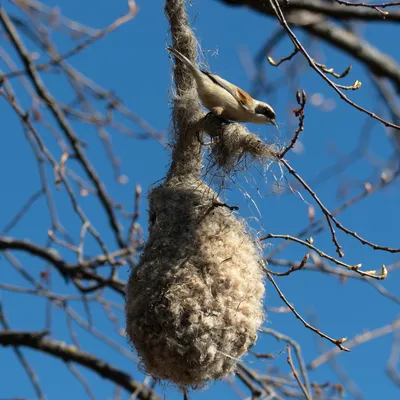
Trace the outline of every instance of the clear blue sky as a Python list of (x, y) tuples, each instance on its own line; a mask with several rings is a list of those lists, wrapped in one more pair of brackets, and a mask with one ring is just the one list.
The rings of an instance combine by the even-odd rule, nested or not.
[[(375, 181), (392, 151), (384, 127), (341, 102), (335, 93), (312, 71), (305, 69), (293, 88), (285, 86), (271, 99), (263, 98), (271, 103), (277, 112), (280, 134), (272, 127), (248, 126), (266, 140), (287, 143), (293, 134), (296, 122), (292, 116), (296, 88), (305, 89), (310, 100), (306, 110), (305, 130), (301, 136), (302, 153), (288, 155), (288, 159), (303, 177), (311, 182), (322, 169), (334, 164), (338, 157), (351, 151), (358, 143), (367, 125), (373, 124), (367, 158), (358, 160), (347, 170), (335, 178), (314, 186), (327, 206), (333, 208), (361, 191), (365, 180)], [(145, 119), (155, 128), (167, 134), (170, 114), (168, 93), (171, 82), (171, 62), (164, 47), (170, 40), (162, 2), (139, 1), (140, 12), (135, 19), (73, 59), (71, 63), (104, 87), (114, 90), (133, 111)], [(367, 329), (377, 328), (392, 321), (399, 312), (398, 305), (379, 295), (373, 288), (362, 282), (348, 281), (344, 284), (333, 278), (310, 272), (302, 271), (277, 280), (287, 297), (306, 318), (316, 313), (319, 327), (332, 337), (353, 336)], [(248, 73), (242, 62), (247, 57), (251, 60), (277, 26), (276, 22), (243, 8), (230, 8), (212, 0), (194, 3), (189, 12), (202, 49), (208, 51), (207, 60), (212, 70), (246, 89), (251, 89)], [(79, 136), (90, 143), (88, 153), (114, 198), (130, 207), (132, 189), (137, 182), (147, 191), (149, 186), (164, 176), (169, 163), (169, 151), (157, 142), (132, 140), (116, 133), (112, 137), (113, 145), (122, 162), (122, 170), (129, 178), (128, 184), (122, 186), (115, 183), (100, 142), (94, 138), (94, 131), (81, 125), (78, 129)], [(263, 176), (255, 169), (247, 173), (247, 178), (255, 177), (256, 185), (238, 176), (240, 186), (256, 200), (261, 216), (240, 191), (239, 184), (231, 184), (225, 194), (228, 203), (240, 205), (241, 216), (249, 218), (253, 228), (261, 233), (295, 234), (307, 225), (308, 205), (298, 196), (286, 190), (282, 195), (271, 194), (276, 181), (270, 171)], [(4, 225), (39, 186), (37, 170), (32, 168), (33, 156), (16, 119), (4, 102), (0, 102), (0, 114), (3, 126), (0, 138), (1, 201), (0, 226)], [(394, 185), (342, 214), (339, 219), (347, 226), (372, 241), (399, 248), (400, 215), (398, 209), (400, 198), (398, 186)], [(390, 352), (391, 338), (387, 336), (356, 348), (349, 354), (342, 354), (338, 359), (350, 374), (368, 400), (399, 398), (399, 389), (385, 377), (384, 366)], [(30, 351), (26, 351), (50, 400), (84, 399), (86, 395), (79, 384), (58, 360)], [(46, 4), (60, 7), (63, 14), (91, 26), (102, 28), (127, 10), (125, 1), (90, 0), (61, 2), (48, 0)], [(362, 67), (334, 49), (314, 43), (311, 47), (314, 57), (341, 72), (352, 62), (354, 68), (345, 83), (351, 84), (357, 79), (364, 83), (360, 91), (348, 94), (363, 106), (375, 111), (378, 98)], [(0, 292), (11, 325), (16, 329), (43, 329), (43, 300)], [(34, 399), (34, 392), (10, 349), (0, 349), (0, 399), (15, 396)], [(303, 355), (307, 363), (316, 356), (316, 336), (290, 314), (269, 313), (266, 326), (294, 337), (303, 348)], [(398, 260), (398, 256), (373, 251), (339, 233), (348, 264), (362, 263), (365, 269), (379, 269), (382, 264), (390, 264)], [(44, 244), (48, 227), (46, 207), (42, 201), (11, 235)], [(394, 25), (376, 24), (361, 32), (376, 45), (392, 55), (400, 63), (399, 44), (394, 39), (398, 33)], [(142, 379), (134, 365), (82, 332), (81, 348), (95, 353)], [(213, 383), (207, 390), (194, 393), (192, 399), (232, 398), (233, 391), (227, 384)], [(112, 244), (105, 215), (98, 216), (96, 207), (91, 207), (90, 199), (82, 199), (82, 205), (96, 222), (96, 227)], [(112, 399), (109, 383), (82, 369), (88, 378), (98, 399)], [(21, 281), (2, 257), (0, 263), (0, 281), (22, 285)], [(267, 337), (260, 337), (257, 348), (263, 352), (278, 353), (285, 345)], [(338, 382), (338, 378), (326, 366), (310, 374), (311, 381)], [(60, 213), (63, 223), (76, 235), (80, 228), (65, 201), (65, 214)], [(46, 80), (51, 90), (63, 99), (70, 94), (55, 76)], [(55, 313), (56, 338), (70, 341), (62, 315)], [(93, 310), (98, 327), (117, 339), (100, 310)], [(267, 284), (266, 306), (277, 307), (283, 305), (270, 284)], [(328, 235), (323, 234), (315, 238), (318, 246), (333, 255), (335, 251)], [(291, 246), (279, 256), (299, 260), (306, 253), (302, 248)], [(36, 277), (43, 264), (22, 255), (20, 259)], [(312, 94), (321, 96), (335, 107), (331, 112), (311, 103)], [(399, 275), (395, 272), (383, 285), (399, 295)], [(272, 80), (281, 77), (287, 65), (280, 68), (266, 67), (267, 78)], [(288, 54), (292, 47), (287, 39), (272, 55), (277, 59)], [(267, 361), (267, 367), (278, 366), (288, 373), (284, 353), (277, 360)], [(167, 386), (157, 391), (165, 394), (168, 400), (182, 397)], [(147, 225), (147, 204), (142, 201), (140, 222), (145, 230)], [(347, 183), (351, 186), (344, 199), (338, 197), (338, 185)], [(59, 36), (60, 50), (66, 50), (69, 44)], [(62, 282), (55, 281), (56, 288), (64, 292)], [(29, 107), (29, 98), (24, 97), (24, 106)], [(334, 346), (325, 341), (327, 348)], [(83, 314), (82, 307), (76, 309)]]

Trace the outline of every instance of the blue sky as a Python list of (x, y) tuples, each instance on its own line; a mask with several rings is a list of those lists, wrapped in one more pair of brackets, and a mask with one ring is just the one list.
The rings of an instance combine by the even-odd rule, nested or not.
[[(361, 191), (365, 181), (376, 182), (391, 152), (390, 142), (383, 126), (345, 104), (297, 55), (293, 62), (304, 70), (292, 84), (283, 86), (272, 98), (261, 97), (276, 109), (280, 132), (269, 126), (248, 126), (266, 140), (287, 144), (297, 126), (291, 111), (295, 106), (295, 88), (305, 89), (309, 99), (306, 109), (305, 130), (301, 135), (302, 152), (288, 154), (288, 160), (306, 180), (312, 182), (322, 170), (366, 140), (366, 125), (372, 125), (366, 157), (355, 161), (349, 169), (328, 180), (320, 182), (314, 187), (324, 203), (332, 209)], [(162, 2), (137, 1), (141, 10), (135, 19), (71, 60), (72, 64), (105, 88), (112, 89), (137, 114), (167, 136), (170, 121), (169, 90), (171, 82), (171, 62), (164, 47), (170, 40)], [(398, 305), (381, 296), (366, 283), (350, 280), (343, 284), (334, 278), (315, 273), (302, 271), (276, 280), (287, 297), (307, 319), (316, 314), (319, 328), (333, 337), (353, 336), (367, 329), (374, 329), (391, 322), (399, 312)], [(278, 25), (274, 21), (243, 8), (230, 8), (214, 1), (195, 2), (189, 11), (194, 28), (211, 70), (250, 91), (249, 68), (244, 68), (243, 60), (251, 60)], [(224, 193), (228, 203), (240, 205), (240, 215), (249, 219), (250, 226), (261, 233), (295, 234), (308, 225), (308, 204), (294, 193), (271, 194), (276, 181), (270, 171), (263, 174), (252, 168), (245, 176), (237, 176)], [(129, 139), (120, 134), (112, 133), (112, 144), (122, 163), (122, 172), (130, 178), (126, 185), (116, 184), (103, 149), (92, 128), (75, 125), (79, 136), (90, 144), (87, 152), (114, 198), (130, 207), (134, 185), (141, 184), (145, 194), (149, 186), (163, 177), (169, 164), (169, 150), (156, 141)], [(0, 114), (3, 121), (0, 150), (2, 184), (0, 226), (4, 226), (30, 195), (40, 186), (32, 152), (15, 117), (3, 100), (0, 104)], [(371, 241), (399, 248), (399, 192), (396, 184), (366, 199), (340, 215), (339, 221)], [(385, 377), (384, 366), (390, 353), (391, 337), (387, 336), (356, 348), (351, 353), (340, 355), (338, 359), (363, 392), (365, 399), (398, 398), (398, 389)], [(85, 392), (60, 362), (31, 351), (25, 352), (38, 374), (49, 399), (85, 398)], [(47, 1), (47, 5), (60, 7), (63, 14), (91, 26), (102, 28), (127, 10), (125, 1), (71, 0), (67, 2)], [(345, 80), (350, 85), (357, 79), (363, 82), (362, 88), (348, 96), (375, 112), (378, 98), (362, 67), (347, 56), (328, 46), (313, 44), (309, 46), (314, 57), (341, 72), (352, 62), (353, 70)], [(11, 324), (15, 329), (43, 329), (44, 300), (2, 291), (0, 295)], [(0, 349), (2, 372), (0, 379), (0, 399), (14, 396), (33, 398), (35, 394), (10, 349)], [(266, 326), (291, 336), (301, 345), (306, 363), (317, 355), (316, 342), (318, 338), (290, 314), (268, 313)], [(398, 256), (371, 250), (338, 232), (348, 264), (362, 263), (366, 270), (397, 262)], [(49, 226), (46, 207), (42, 200), (11, 235), (44, 244)], [(398, 45), (393, 39), (397, 33), (394, 25), (381, 23), (361, 29), (365, 37), (400, 62)], [(78, 328), (82, 348), (95, 353), (142, 379), (134, 365)], [(81, 204), (104, 237), (113, 245), (106, 218), (89, 197), (81, 199)], [(60, 217), (73, 236), (78, 235), (80, 227), (62, 193), (57, 193)], [(214, 383), (206, 390), (193, 393), (192, 399), (232, 398), (232, 389), (224, 383)], [(107, 382), (82, 369), (92, 385), (98, 399), (111, 399), (112, 393)], [(93, 313), (99, 328), (128, 349), (128, 345), (113, 332), (102, 311), (93, 306)], [(70, 342), (62, 312), (54, 312), (54, 338)], [(261, 335), (257, 347), (262, 352), (280, 353), (285, 344)], [(54, 94), (65, 100), (70, 94), (57, 76), (47, 76), (45, 82)], [(0, 281), (21, 285), (21, 279), (1, 257)], [(338, 378), (325, 366), (310, 374), (311, 381), (337, 382)], [(272, 286), (266, 282), (266, 307), (283, 306)], [(317, 246), (333, 255), (335, 250), (329, 236), (325, 233), (315, 238)], [(267, 64), (264, 71), (270, 81), (282, 77), (289, 63), (277, 69)], [(35, 277), (44, 265), (29, 257), (18, 255)], [(301, 259), (306, 250), (290, 245), (280, 258)], [(287, 39), (271, 54), (276, 60), (288, 54), (293, 47)], [(395, 294), (399, 292), (399, 275), (395, 271), (383, 285)], [(275, 360), (265, 362), (267, 367), (277, 366), (287, 373), (286, 357), (283, 353)], [(169, 399), (182, 398), (172, 387), (157, 387)], [(334, 107), (330, 112), (311, 102), (312, 95), (316, 104), (318, 96)], [(71, 44), (60, 35), (55, 35), (60, 50), (65, 51)], [(146, 202), (142, 200), (140, 222), (146, 231)], [(338, 186), (346, 183), (351, 187), (344, 197), (338, 196)], [(244, 197), (239, 185), (254, 198), (259, 211)], [(17, 84), (24, 107), (30, 107), (30, 100)], [(48, 146), (57, 153), (56, 143), (47, 132)], [(56, 290), (65, 291), (64, 283), (55, 281)], [(88, 240), (88, 250), (97, 251), (95, 245)], [(305, 200), (312, 204), (312, 199), (302, 192)], [(121, 302), (121, 298), (111, 294), (110, 298)], [(83, 315), (83, 308), (76, 304), (76, 309)], [(280, 169), (272, 168), (280, 179)], [(127, 271), (122, 269), (121, 276), (127, 276)], [(327, 348), (334, 346), (325, 341)]]

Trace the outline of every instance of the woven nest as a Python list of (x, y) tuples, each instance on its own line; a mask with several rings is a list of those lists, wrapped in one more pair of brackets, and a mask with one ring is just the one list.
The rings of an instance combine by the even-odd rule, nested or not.
[(203, 182), (195, 180), (183, 182), (173, 179), (152, 190), (149, 196), (150, 210), (150, 225), (149, 238), (140, 262), (132, 272), (127, 287), (126, 309), (127, 323), (127, 334), (142, 360), (145, 370), (155, 378), (169, 380), (182, 387), (201, 385), (211, 379), (217, 379), (234, 372), (238, 360), (256, 340), (258, 329), (263, 320), (262, 298), (264, 293), (263, 276), (259, 263), (259, 251), (251, 236), (246, 233), (244, 224), (235, 217), (229, 209), (220, 203), (215, 193)]

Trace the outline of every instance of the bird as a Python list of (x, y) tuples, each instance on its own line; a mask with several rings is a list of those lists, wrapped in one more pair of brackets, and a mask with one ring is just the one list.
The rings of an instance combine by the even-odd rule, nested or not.
[(198, 95), (203, 105), (215, 115), (223, 119), (231, 121), (260, 124), (272, 124), (276, 126), (276, 115), (274, 109), (268, 104), (253, 98), (247, 92), (216, 74), (201, 69), (180, 52), (168, 45), (166, 49), (182, 62), (188, 69), (196, 81)]

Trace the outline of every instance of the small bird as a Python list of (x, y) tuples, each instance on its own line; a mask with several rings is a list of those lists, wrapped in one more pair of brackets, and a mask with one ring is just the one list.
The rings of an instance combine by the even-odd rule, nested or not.
[(177, 50), (167, 45), (167, 50), (174, 55), (187, 66), (189, 70), (195, 79), (197, 86), (197, 91), (202, 104), (214, 114), (225, 119), (240, 122), (249, 122), (259, 124), (272, 124), (276, 125), (275, 117), (275, 113), (272, 107), (266, 103), (252, 98), (247, 92), (213, 73), (199, 69), (195, 64)]

